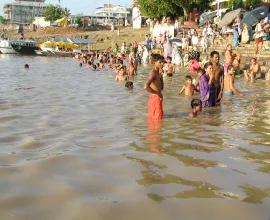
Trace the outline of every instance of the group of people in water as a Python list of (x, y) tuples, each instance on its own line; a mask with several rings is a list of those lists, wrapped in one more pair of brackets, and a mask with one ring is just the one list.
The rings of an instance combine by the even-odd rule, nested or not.
[[(203, 108), (216, 106), (224, 96), (230, 96), (234, 94), (244, 97), (243, 93), (236, 89), (234, 84), (235, 80), (235, 75), (239, 74), (240, 56), (232, 53), (232, 45), (228, 45), (225, 54), (225, 60), (224, 65), (220, 64), (220, 54), (216, 51), (212, 51), (209, 59), (203, 61), (199, 60), (200, 54), (197, 50), (190, 53), (190, 60), (195, 59), (199, 61), (199, 65), (191, 71), (191, 75), (186, 75), (186, 81), (179, 93), (179, 95), (184, 94), (188, 96), (193, 96), (196, 92), (200, 92), (200, 99), (192, 99), (191, 104), (192, 110), (190, 116), (195, 117)], [(106, 52), (98, 54), (77, 54), (73, 57), (80, 61), (80, 66), (87, 65), (87, 67), (95, 71), (105, 68), (105, 64), (107, 64), (107, 68), (116, 71), (115, 80), (121, 82), (125, 82), (125, 87), (129, 89), (133, 89), (133, 82), (131, 81), (137, 74), (138, 65), (142, 64), (137, 58), (138, 55), (133, 52), (128, 55), (111, 53)], [(151, 62), (154, 66), (145, 84), (144, 89), (150, 93), (150, 97), (148, 103), (148, 118), (154, 120), (160, 120), (164, 117), (162, 104), (163, 100), (162, 90), (164, 89), (163, 77), (173, 77), (176, 69), (174, 64), (171, 63), (172, 59), (170, 55), (165, 58), (161, 55), (156, 54), (151, 57)], [(250, 68), (244, 72), (246, 80), (252, 80), (256, 79), (256, 74), (261, 70), (255, 58), (252, 58)], [(192, 75), (195, 76), (193, 80)]]

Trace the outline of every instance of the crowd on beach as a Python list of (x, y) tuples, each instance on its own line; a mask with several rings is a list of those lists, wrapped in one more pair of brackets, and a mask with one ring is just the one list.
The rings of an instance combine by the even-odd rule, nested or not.
[[(256, 52), (254, 57), (250, 59), (250, 67), (244, 71), (240, 70), (241, 54), (233, 53), (233, 45), (236, 49), (237, 44), (232, 45), (228, 43), (225, 53), (225, 58), (221, 61), (219, 52), (214, 50), (208, 53), (207, 48), (209, 46), (204, 47), (206, 41), (210, 40), (213, 44), (215, 39), (211, 39), (212, 33), (216, 31), (211, 24), (207, 24), (202, 31), (202, 36), (200, 37), (195, 29), (191, 29), (181, 34), (181, 42), (180, 46), (170, 40), (170, 36), (166, 33), (162, 36), (162, 39), (152, 38), (151, 35), (146, 35), (145, 42), (141, 43), (134, 42), (129, 44), (123, 42), (121, 46), (115, 44), (114, 48), (107, 48), (103, 53), (76, 53), (73, 57), (80, 62), (80, 67), (85, 65), (93, 71), (98, 71), (105, 68), (115, 71), (115, 80), (121, 82), (126, 82), (125, 87), (129, 89), (133, 89), (133, 82), (131, 81), (137, 74), (138, 66), (142, 64), (152, 64), (153, 68), (149, 75), (149, 77), (145, 84), (144, 89), (150, 93), (148, 105), (148, 119), (159, 120), (163, 118), (163, 111), (162, 102), (163, 100), (162, 91), (164, 87), (163, 77), (173, 77), (177, 69), (178, 71), (184, 68), (190, 71), (190, 75), (186, 75), (186, 81), (178, 95), (184, 94), (187, 96), (193, 96), (197, 91), (200, 95), (200, 99), (193, 99), (191, 102), (192, 111), (190, 116), (195, 117), (203, 108), (217, 106), (224, 96), (231, 96), (235, 94), (241, 97), (246, 96), (234, 86), (235, 76), (243, 72), (246, 81), (254, 81), (260, 72), (260, 66), (257, 60), (260, 56), (260, 52), (262, 49), (262, 37), (265, 31), (264, 24), (264, 20), (260, 19), (255, 31)], [(246, 39), (245, 26), (243, 32), (236, 24), (234, 31), (238, 31), (237, 41)], [(202, 52), (198, 50), (198, 44), (201, 37)], [(154, 52), (162, 48), (162, 55)], [(236, 22), (240, 22), (238, 18)]]

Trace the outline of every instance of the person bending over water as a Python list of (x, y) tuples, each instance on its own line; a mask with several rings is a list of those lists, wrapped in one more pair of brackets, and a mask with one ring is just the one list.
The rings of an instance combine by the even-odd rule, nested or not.
[(231, 65), (231, 66), (228, 67), (228, 71), (225, 77), (224, 78), (224, 95), (226, 95), (230, 96), (234, 94), (238, 94), (240, 97), (244, 97), (245, 95), (238, 91), (234, 86), (234, 79), (236, 71), (235, 67)]
[(246, 81), (250, 80), (248, 79), (250, 78), (252, 80), (256, 79), (256, 75), (260, 72), (260, 65), (258, 64), (256, 59), (254, 58), (253, 57), (250, 61), (250, 68), (248, 70), (244, 71), (244, 73)]
[(153, 70), (149, 73), (149, 77), (144, 87), (144, 89), (150, 93), (150, 95), (148, 103), (148, 119), (155, 120), (160, 120), (164, 118), (162, 104), (163, 99), (162, 90), (164, 89), (164, 85), (162, 76), (160, 74), (161, 71), (164, 63), (164, 57), (160, 55), (156, 57), (156, 61), (155, 61)]
[(189, 116), (192, 117), (196, 117), (199, 112), (201, 112), (202, 108), (202, 101), (198, 99), (193, 99), (191, 102), (192, 111)]
[(194, 91), (200, 92), (196, 89), (195, 85), (192, 84), (192, 77), (188, 75), (186, 77), (186, 82), (182, 89), (180, 90), (179, 95), (181, 95), (185, 90), (185, 95), (189, 96), (193, 96), (194, 95)]

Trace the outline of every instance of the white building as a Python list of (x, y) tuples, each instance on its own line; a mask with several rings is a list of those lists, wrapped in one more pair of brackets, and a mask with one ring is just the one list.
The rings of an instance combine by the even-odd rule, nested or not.
[(130, 13), (127, 7), (120, 6), (116, 6), (105, 4), (104, 7), (98, 7), (95, 13), (97, 16), (108, 17), (113, 17), (117, 19), (126, 19)]
[(138, 7), (133, 7), (132, 12), (132, 23), (133, 29), (139, 29), (141, 28), (142, 20), (142, 16), (140, 15), (140, 11)]
[(25, 0), (16, 0), (15, 2), (4, 4), (3, 8), (4, 12), (4, 19), (5, 19), (9, 20), (11, 24), (31, 23), (29, 22), (35, 17), (43, 17), (44, 15), (44, 11), (47, 5), (45, 4), (45, 0), (29, 0), (31, 1)]
[(46, 17), (35, 17), (35, 19), (33, 23), (34, 24), (38, 27), (36, 28), (41, 28), (50, 26), (51, 24), (51, 22), (50, 21), (46, 21), (45, 18)]

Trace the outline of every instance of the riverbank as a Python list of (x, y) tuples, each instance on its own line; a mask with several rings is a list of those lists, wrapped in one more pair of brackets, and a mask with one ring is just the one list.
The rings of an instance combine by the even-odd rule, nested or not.
[[(26, 31), (24, 35), (25, 38), (33, 38), (38, 43), (42, 43), (54, 37), (61, 38), (81, 38), (94, 39), (98, 42), (90, 48), (97, 50), (103, 50), (109, 47), (113, 47), (116, 42), (119, 46), (124, 42), (135, 42), (135, 41), (139, 42), (145, 40), (145, 35), (150, 33), (149, 28), (134, 29), (131, 27), (126, 27), (124, 28), (120, 28), (120, 36), (117, 35), (117, 29), (113, 32), (109, 30), (105, 29), (99, 30), (82, 30), (78, 29), (78, 31), (72, 33), (66, 32), (57, 34), (57, 31), (52, 34), (41, 31)], [(11, 32), (7, 32), (6, 36), (12, 38), (18, 38), (21, 36), (15, 31)], [(57, 30), (60, 27), (51, 27)]]

